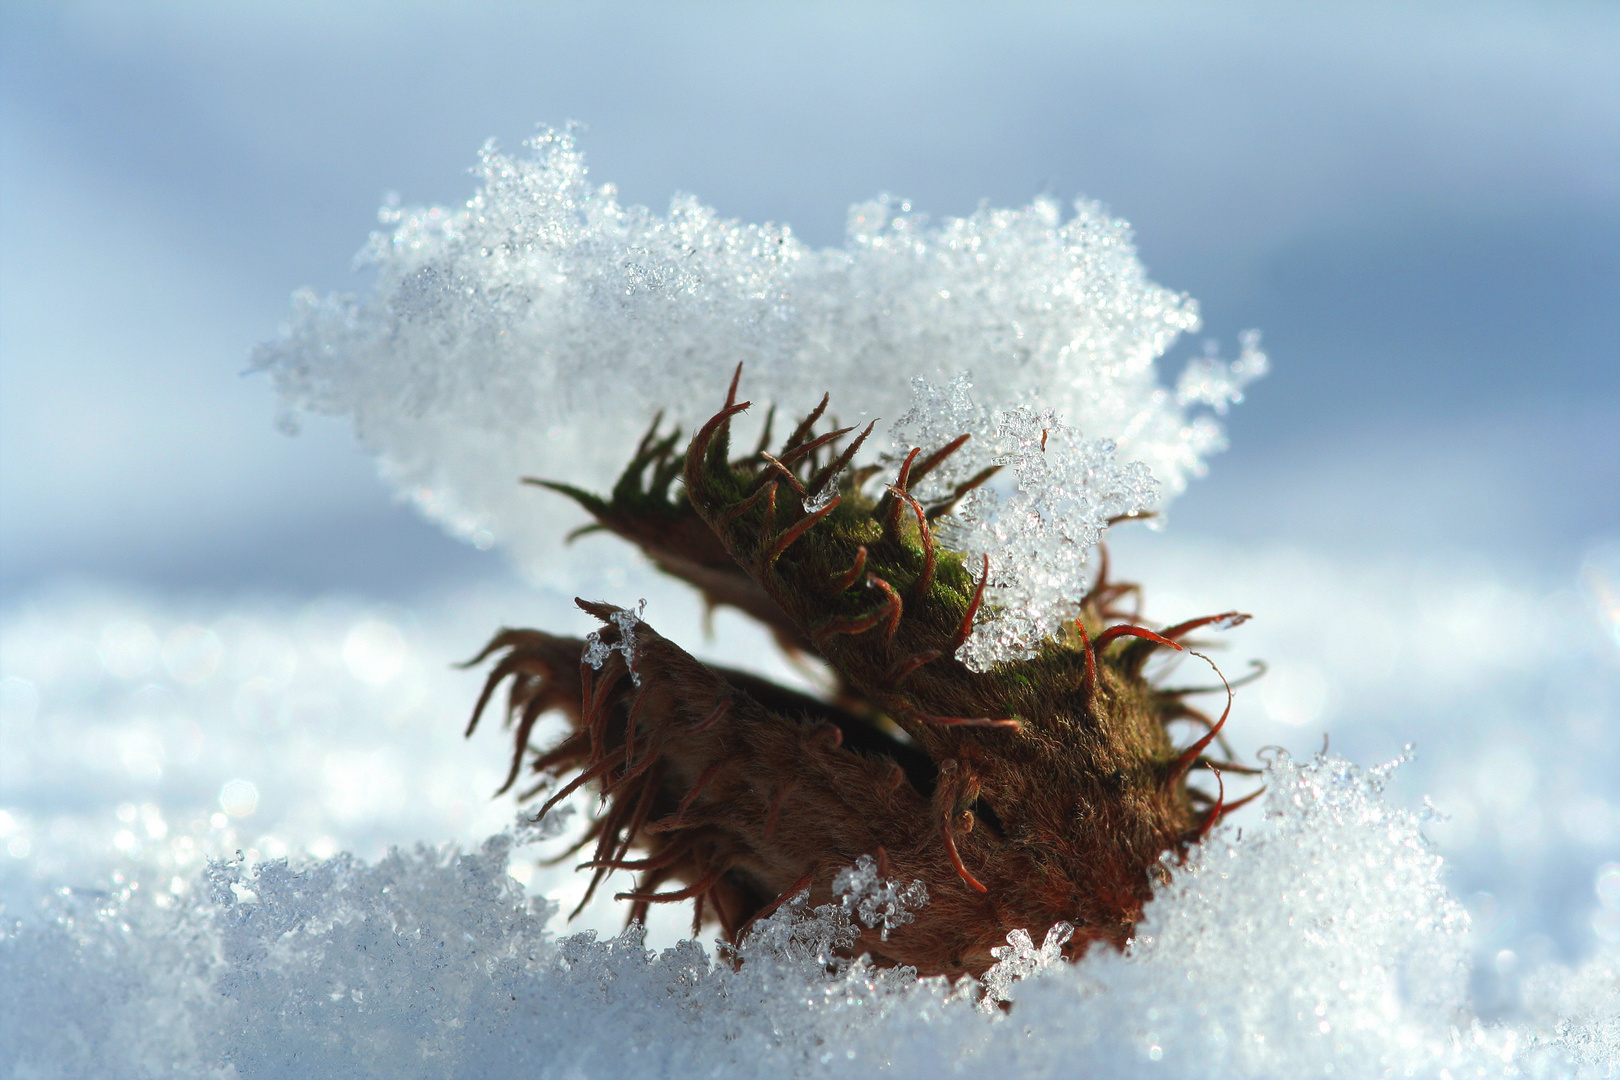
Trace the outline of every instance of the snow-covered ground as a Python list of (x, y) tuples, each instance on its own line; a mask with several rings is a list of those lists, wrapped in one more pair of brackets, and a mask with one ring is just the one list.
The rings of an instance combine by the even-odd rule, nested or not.
[[(95, 592), (43, 596), (10, 614), (3, 629), (6, 789), (22, 795), (1, 820), (7, 931), (0, 943), (0, 1044), (14, 1076), (584, 1076), (949, 1075), (993, 1070), (1015, 1076), (1613, 1075), (1620, 1048), (1620, 875), (1614, 758), (1578, 750), (1620, 685), (1620, 662), (1576, 594), (1548, 595), (1442, 568), (1344, 567), (1300, 551), (1237, 552), (1169, 543), (1131, 555), (1165, 611), (1206, 610), (1218, 595), (1265, 614), (1232, 635), (1232, 657), (1266, 656), (1272, 675), (1241, 692), (1231, 731), (1245, 753), (1276, 742), (1265, 808), (1241, 811), (1160, 892), (1131, 950), (1044, 970), (1035, 947), (1007, 959), (1012, 1011), (986, 1014), (966, 988), (818, 960), (836, 939), (836, 918), (779, 919), (732, 970), (702, 943), (682, 942), (684, 911), (626, 936), (609, 901), (564, 925), (586, 875), (535, 863), (562, 842), (511, 824), (511, 802), (489, 799), (506, 759), (499, 736), (459, 734), (478, 676), (449, 667), (502, 622), (574, 625), (566, 596), (544, 591), (520, 597), (468, 589), (401, 610), (333, 600), (178, 608), (155, 599)], [(1391, 769), (1314, 756), (1322, 730), (1366, 743), (1367, 726), (1415, 740), (1417, 759)], [(646, 595), (662, 626), (699, 622), (692, 598), (635, 569), (598, 590)], [(741, 656), (749, 628), (722, 614), (706, 654)], [(1574, 971), (1557, 964), (1558, 939), (1586, 954)]]

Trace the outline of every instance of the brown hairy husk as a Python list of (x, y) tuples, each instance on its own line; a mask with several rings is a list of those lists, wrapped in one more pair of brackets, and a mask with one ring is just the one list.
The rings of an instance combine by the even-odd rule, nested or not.
[[(634, 621), (630, 663), (617, 649), (596, 669), (581, 662), (586, 642), (530, 630), (502, 630), (472, 663), (498, 655), (467, 732), (503, 681), (515, 752), (503, 792), (515, 785), (527, 756), (546, 810), (586, 783), (598, 787), (603, 804), (577, 847), (590, 849), (591, 895), (613, 870), (634, 872), (635, 886), (619, 894), (636, 920), (654, 903), (693, 901), (695, 929), (712, 920), (731, 943), (787, 899), (808, 888), (812, 904), (831, 902), (833, 876), (863, 855), (875, 855), (885, 878), (926, 883), (929, 901), (913, 921), (884, 934), (866, 927), (852, 950), (929, 974), (982, 974), (1011, 929), (1028, 929), (1037, 941), (1060, 920), (1077, 928), (1065, 952), (1076, 957), (1092, 942), (1124, 943), (1166, 868), (1235, 805), (1187, 785), (1193, 768), (1250, 772), (1205, 756), (1224, 725), (1186, 703), (1193, 690), (1156, 689), (1142, 674), (1155, 650), (1184, 648), (1183, 636), (1235, 612), (1155, 631), (1134, 625), (1119, 606), (1139, 590), (1108, 580), (1106, 557), (1070, 631), (1030, 659), (974, 673), (954, 657), (982, 609), (987, 564), (970, 568), (937, 541), (931, 523), (984, 474), (929, 507), (911, 495), (912, 486), (964, 440), (925, 455), (914, 449), (879, 499), (862, 493), (876, 470), (848, 468), (866, 433), (838, 449), (853, 429), (814, 434), (827, 400), (771, 455), (765, 445), (734, 460), (728, 450), (730, 420), (739, 412), (735, 378), (723, 409), (678, 453), (679, 432), (660, 437), (656, 420), (609, 498), (538, 480), (584, 505), (601, 527), (635, 543), (660, 567), (763, 622), (785, 649), (823, 658), (840, 682), (830, 701), (800, 694), (751, 675), (702, 664), (644, 622)], [(566, 715), (571, 733), (549, 749), (530, 748), (531, 730), (548, 711)], [(601, 643), (622, 645), (615, 607), (578, 601), (602, 622)], [(1182, 720), (1203, 729), (1193, 745), (1178, 750), (1167, 729)]]

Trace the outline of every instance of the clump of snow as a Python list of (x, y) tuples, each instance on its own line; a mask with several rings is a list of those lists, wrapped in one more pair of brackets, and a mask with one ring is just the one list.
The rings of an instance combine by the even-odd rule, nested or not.
[(926, 884), (917, 879), (905, 886), (881, 875), (877, 861), (871, 855), (861, 855), (853, 865), (840, 871), (833, 879), (832, 890), (846, 912), (851, 913), (869, 928), (880, 928), (880, 939), (886, 942), (892, 930), (916, 920), (916, 911), (929, 903)]
[(1060, 624), (1077, 616), (1085, 588), (1087, 559), (1112, 519), (1136, 515), (1156, 505), (1158, 485), (1142, 462), (1118, 463), (1112, 442), (1084, 439), (1049, 410), (1039, 414), (1020, 406), (1002, 414), (996, 436), (1005, 450), (995, 460), (1012, 471), (1013, 491), (986, 486), (972, 491), (943, 530), (946, 544), (970, 557), (989, 556), (988, 617), (976, 621), (971, 636), (956, 655), (971, 667), (981, 671), (1001, 661), (1031, 656)]
[[(260, 347), (253, 363), (273, 376), (292, 420), (298, 410), (349, 416), (397, 489), (453, 531), (483, 546), (502, 541), (531, 569), (553, 556), (573, 508), (517, 484), (520, 476), (536, 474), (602, 490), (611, 482), (656, 411), (690, 429), (717, 409), (735, 365), (744, 364), (744, 395), (791, 412), (807, 410), (827, 391), (840, 418), (901, 416), (914, 376), (944, 383), (972, 370), (985, 409), (1057, 414), (1089, 447), (1112, 443), (1136, 486), (1151, 473), (1161, 504), (1182, 490), (1224, 440), (1208, 409), (1223, 410), (1266, 365), (1252, 337), (1237, 362), (1198, 359), (1170, 391), (1154, 364), (1180, 335), (1199, 326), (1195, 303), (1148, 280), (1125, 223), (1082, 200), (1068, 217), (1053, 199), (931, 224), (907, 204), (886, 197), (851, 208), (844, 247), (809, 249), (785, 226), (728, 221), (687, 195), (675, 198), (666, 216), (619, 203), (612, 185), (593, 186), (571, 134), (547, 131), (523, 159), (484, 148), (477, 194), (461, 209), (388, 207), (360, 261), (376, 274), (365, 297), (297, 295), (292, 319), (279, 341)], [(1000, 423), (985, 412), (948, 431), (993, 441)]]
[(910, 408), (891, 425), (891, 439), (900, 448), (918, 448), (931, 452), (950, 443), (965, 432), (972, 437), (913, 485), (913, 492), (926, 502), (947, 498), (957, 486), (968, 481), (985, 468), (996, 463), (997, 452), (992, 438), (999, 428), (998, 417), (975, 397), (973, 375), (964, 371), (945, 383), (937, 384), (924, 377), (912, 377)]
[[(591, 933), (560, 937), (547, 928), (553, 904), (527, 895), (507, 871), (514, 838), (502, 832), (473, 851), (422, 847), (367, 863), (344, 854), (318, 861), (214, 859), (181, 890), (153, 890), (138, 873), (109, 891), (55, 893), (36, 911), (12, 912), (0, 938), (0, 1064), (8, 1075), (506, 1077), (959, 1075), (1232, 1077), (1612, 1075), (1619, 992), (1612, 952), (1574, 973), (1546, 973), (1548, 1015), (1519, 1025), (1485, 1024), (1470, 1014), (1466, 993), (1468, 919), (1442, 883), (1442, 864), (1420, 835), (1418, 816), (1389, 806), (1381, 792), (1385, 774), (1322, 755), (1301, 764), (1281, 756), (1267, 769), (1267, 811), (1258, 826), (1221, 831), (1172, 871), (1124, 954), (1095, 948), (1076, 964), (1057, 963), (1062, 927), (1037, 951), (1026, 934), (1013, 934), (983, 996), (976, 987), (839, 957), (855, 933), (844, 905), (810, 909), (801, 895), (718, 959), (694, 941), (653, 953), (637, 925), (606, 941)], [(975, 1008), (983, 999), (1012, 1001), (1009, 1010)]]
[[(1245, 842), (1224, 834), (1201, 844), (1148, 911), (1126, 958), (1104, 960), (1103, 1002), (1125, 993), (1142, 1007), (1132, 1017), (1114, 1013), (1115, 1021), (1128, 1026), (1148, 1057), (1164, 1061), (1175, 1075), (1269, 1075), (1285, 1073), (1322, 1075), (1327, 1064), (1355, 1062), (1352, 1074), (1475, 1064), (1451, 1045), (1450, 1028), (1467, 1014), (1467, 913), (1444, 887), (1441, 860), (1421, 837), (1417, 816), (1388, 806), (1379, 796), (1390, 768), (1365, 770), (1322, 756), (1300, 766), (1283, 756), (1267, 770), (1266, 829), (1251, 829)], [(1107, 1023), (1111, 1006), (1085, 1010), (1085, 1023)]]
[(998, 663), (1034, 655), (1042, 641), (1079, 613), (1088, 557), (1112, 519), (1139, 514), (1158, 506), (1161, 486), (1142, 462), (1120, 463), (1112, 441), (1084, 438), (1050, 408), (1039, 412), (1022, 405), (992, 411), (974, 401), (970, 377), (964, 374), (943, 387), (921, 378), (913, 380), (913, 406), (895, 425), (895, 439), (908, 446), (938, 448), (965, 431), (977, 433), (919, 483), (923, 497), (941, 498), (991, 465), (1004, 469), (1002, 482), (972, 489), (952, 516), (941, 519), (939, 534), (952, 549), (964, 553), (970, 568), (989, 558), (985, 606), (958, 658), (977, 671)]
[(1545, 1038), (1586, 1076), (1613, 1076), (1620, 1071), (1620, 949), (1611, 944), (1575, 973), (1559, 968), (1541, 971), (1528, 979), (1523, 993), (1530, 1013), (1549, 1033)]

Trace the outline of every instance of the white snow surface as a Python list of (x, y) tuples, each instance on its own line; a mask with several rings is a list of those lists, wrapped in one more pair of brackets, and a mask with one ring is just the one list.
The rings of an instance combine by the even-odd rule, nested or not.
[[(850, 964), (828, 974), (820, 958), (866, 898), (879, 919), (895, 885), (852, 870), (854, 909), (783, 916), (730, 967), (708, 946), (681, 941), (685, 911), (659, 910), (647, 938), (617, 935), (622, 912), (600, 900), (572, 927), (555, 914), (578, 901), (587, 874), (535, 865), (577, 829), (577, 818), (514, 830), (511, 801), (487, 799), (504, 773), (505, 741), (490, 729), (463, 743), (460, 730), (481, 676), (451, 669), (499, 625), (537, 625), (582, 635), (593, 625), (560, 594), (453, 593), (409, 611), (329, 598), (296, 607), (270, 602), (183, 606), (93, 590), (43, 595), (0, 618), (0, 705), (6, 710), (0, 815), (0, 1076), (937, 1076), (1613, 1076), (1620, 1065), (1620, 823), (1612, 780), (1617, 763), (1587, 737), (1595, 695), (1617, 683), (1612, 644), (1578, 620), (1579, 600), (1446, 568), (1343, 567), (1294, 551), (1229, 552), (1197, 545), (1127, 558), (1158, 584), (1151, 607), (1173, 616), (1210, 608), (1213, 595), (1270, 613), (1222, 639), (1274, 661), (1272, 677), (1240, 692), (1231, 730), (1248, 758), (1266, 741), (1294, 744), (1293, 758), (1272, 754), (1264, 811), (1246, 808), (1170, 876), (1126, 956), (1097, 951), (1076, 966), (1051, 963), (1056, 950), (1014, 933), (987, 988), (1012, 1008), (982, 1010), (979, 991)], [(693, 633), (702, 611), (688, 590), (650, 575), (584, 589), (648, 598), (647, 621), (711, 656), (768, 658), (745, 620), (721, 615), (710, 643)], [(1388, 772), (1309, 754), (1326, 722), (1340, 744), (1387, 711), (1428, 753), (1394, 773), (1395, 791), (1416, 773), (1448, 819), (1383, 788)], [(1572, 969), (1538, 959), (1533, 942), (1567, 914), (1527, 886), (1577, 866), (1583, 958)], [(1517, 955), (1534, 971), (1516, 980), (1518, 1007), (1480, 1019), (1479, 978)], [(927, 919), (929, 907), (894, 904), (894, 913)], [(1408, 618), (1379, 621), (1398, 597)], [(1521, 634), (1493, 635), (1511, 613)]]
[(1268, 770), (1265, 820), (1242, 837), (1223, 831), (1174, 869), (1124, 955), (1099, 950), (1073, 966), (1058, 960), (1059, 931), (1038, 951), (1020, 931), (985, 980), (1011, 1010), (977, 1009), (982, 987), (837, 959), (833, 949), (852, 939), (845, 910), (789, 904), (735, 951), (712, 955), (694, 941), (649, 951), (639, 924), (606, 941), (589, 932), (560, 938), (545, 927), (555, 905), (527, 896), (506, 871), (514, 837), (501, 832), (473, 850), (417, 848), (369, 864), (343, 854), (323, 861), (214, 859), (164, 888), (159, 874), (132, 873), (106, 892), (61, 891), (37, 917), (2, 937), (4, 1051), (12, 1075), (493, 1077), (1019, 1075), (1123, 1077), (1608, 1075), (1616, 1056), (1616, 953), (1602, 954), (1564, 984), (1554, 1023), (1485, 1025), (1467, 1015), (1467, 913), (1447, 892), (1415, 818), (1380, 799), (1381, 774), (1323, 755), (1302, 764), (1280, 755)]
[[(1222, 413), (1267, 366), (1256, 336), (1246, 334), (1236, 362), (1209, 354), (1188, 365), (1173, 389), (1161, 384), (1155, 361), (1199, 320), (1195, 303), (1148, 280), (1125, 223), (1082, 200), (1068, 217), (1051, 198), (931, 225), (907, 203), (887, 196), (850, 208), (846, 246), (821, 251), (803, 246), (786, 226), (728, 221), (690, 196), (675, 197), (666, 216), (618, 203), (612, 185), (592, 186), (572, 134), (547, 130), (521, 159), (486, 146), (479, 160), (480, 189), (462, 209), (389, 207), (359, 261), (376, 276), (366, 296), (300, 294), (281, 339), (258, 349), (254, 366), (271, 372), (293, 424), (299, 409), (348, 416), (396, 489), (453, 532), (484, 547), (499, 542), (531, 571), (550, 565), (574, 508), (517, 483), (527, 474), (605, 490), (656, 413), (690, 430), (718, 409), (736, 364), (744, 365), (743, 396), (794, 415), (806, 413), (826, 392), (844, 424), (881, 417), (885, 433), (911, 405), (912, 379), (973, 379), (980, 411), (970, 426), (905, 431), (887, 440), (901, 454), (921, 440), (929, 451), (967, 431), (986, 449), (963, 458), (1018, 463), (1017, 494), (983, 490), (975, 497), (976, 549), (995, 556), (987, 617), (966, 658), (980, 666), (1029, 653), (1066, 613), (1075, 571), (1116, 508), (1163, 508), (1225, 443), (1210, 410)], [(1031, 459), (1028, 431), (1072, 432), (1057, 497), (1033, 498)]]

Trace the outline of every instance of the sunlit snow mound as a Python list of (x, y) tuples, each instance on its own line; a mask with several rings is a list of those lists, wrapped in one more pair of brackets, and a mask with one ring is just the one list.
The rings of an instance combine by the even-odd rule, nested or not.
[[(1125, 223), (1084, 201), (1069, 216), (1051, 199), (932, 224), (888, 196), (851, 208), (845, 247), (819, 250), (804, 247), (787, 227), (727, 221), (689, 196), (675, 198), (666, 217), (617, 202), (612, 185), (592, 186), (571, 135), (548, 131), (532, 142), (533, 156), (515, 159), (487, 146), (480, 159), (481, 188), (462, 209), (389, 207), (360, 261), (376, 273), (365, 297), (296, 295), (294, 317), (278, 341), (260, 348), (253, 363), (272, 374), (288, 409), (349, 416), (397, 489), (454, 532), (482, 546), (503, 542), (530, 569), (550, 561), (576, 509), (517, 483), (532, 474), (599, 489), (609, 485), (655, 413), (690, 430), (716, 410), (737, 364), (744, 365), (743, 395), (800, 415), (830, 392), (832, 413), (846, 423), (882, 418), (872, 449), (971, 432), (976, 438), (960, 462), (1018, 455), (1021, 428), (1072, 432), (1072, 450), (1057, 469), (1069, 486), (1046, 507), (1009, 506), (998, 517), (980, 495), (978, 549), (1014, 557), (1024, 548), (1074, 547), (1079, 562), (1112, 513), (1164, 506), (1224, 443), (1215, 420), (1267, 366), (1252, 334), (1234, 362), (1207, 355), (1188, 364), (1173, 387), (1162, 385), (1154, 363), (1181, 334), (1199, 326), (1195, 302), (1148, 281)], [(1062, 559), (1007, 596), (1007, 627), (1035, 618), (1048, 633), (1046, 579), (1072, 586), (1073, 570)], [(974, 394), (961, 426), (916, 424), (891, 435), (896, 420), (949, 388)], [(1060, 505), (1067, 507), (1050, 543), (1022, 544), (1014, 522)]]
[(1264, 825), (1210, 840), (1172, 873), (1124, 955), (1099, 950), (1071, 966), (1017, 932), (981, 988), (835, 958), (849, 926), (841, 909), (793, 906), (764, 924), (737, 952), (712, 956), (694, 941), (652, 954), (636, 926), (613, 940), (548, 933), (549, 903), (527, 898), (505, 870), (513, 845), (529, 838), (504, 832), (469, 854), (450, 848), (397, 852), (371, 865), (345, 855), (310, 863), (215, 861), (187, 889), (157, 888), (137, 873), (112, 893), (63, 892), (0, 936), (0, 1069), (11, 1076), (506, 1077), (985, 1075), (1223, 1077), (1612, 1075), (1620, 1052), (1618, 958), (1611, 950), (1576, 973), (1547, 973), (1545, 1022), (1517, 1027), (1481, 1025), (1466, 1010), (1466, 914), (1441, 885), (1441, 861), (1421, 838), (1417, 818), (1382, 801), (1380, 771), (1321, 756), (1300, 766), (1283, 756), (1271, 765)]

